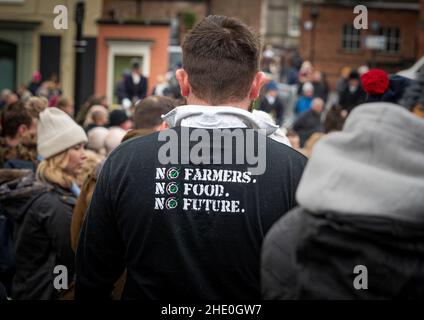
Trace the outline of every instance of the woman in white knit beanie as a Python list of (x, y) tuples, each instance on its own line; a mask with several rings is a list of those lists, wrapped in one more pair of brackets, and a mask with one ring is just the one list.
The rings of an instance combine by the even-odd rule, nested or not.
[(37, 129), (38, 139), (37, 143), (39, 156), (44, 160), (39, 165), (37, 172), (37, 177), (41, 180), (45, 182), (58, 185), (63, 188), (68, 189), (72, 188), (72, 184), (82, 167), (85, 157), (84, 148), (87, 141), (87, 137), (83, 129), (75, 123), (73, 119), (64, 112), (56, 108), (48, 108), (41, 113)]
[[(72, 213), (79, 191), (75, 181), (82, 168), (86, 158), (84, 148), (87, 138), (83, 129), (75, 123), (73, 119), (64, 112), (56, 108), (48, 108), (40, 113), (37, 131), (38, 135), (38, 153), (43, 159), (37, 170), (37, 178), (46, 184), (46, 190), (32, 199), (24, 214), (24, 218), (16, 239), (16, 272), (13, 282), (12, 298), (28, 300), (42, 300), (59, 298), (61, 293), (58, 286), (54, 286), (57, 271), (55, 267), (60, 264), (66, 267), (68, 277), (61, 278), (61, 283), (72, 280), (74, 269), (74, 256), (70, 242), (70, 228)], [(60, 286), (63, 290), (65, 286)]]

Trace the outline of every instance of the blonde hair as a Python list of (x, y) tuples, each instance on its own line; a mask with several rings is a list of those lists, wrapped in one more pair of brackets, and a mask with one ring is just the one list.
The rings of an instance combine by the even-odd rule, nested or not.
[(44, 97), (30, 97), (26, 103), (25, 106), (32, 118), (39, 118), (39, 114), (45, 109), (48, 107), (48, 100)]
[(97, 166), (104, 160), (104, 156), (100, 155), (95, 152), (91, 150), (85, 150), (85, 152), (86, 160), (85, 160), (80, 173), (77, 176), (75, 181), (80, 188), (89, 175), (96, 170)]
[(37, 172), (37, 178), (42, 181), (47, 183), (54, 184), (66, 189), (70, 189), (72, 185), (75, 180), (75, 177), (65, 172), (65, 169), (69, 162), (69, 154), (70, 148), (68, 150), (44, 160), (38, 165)]

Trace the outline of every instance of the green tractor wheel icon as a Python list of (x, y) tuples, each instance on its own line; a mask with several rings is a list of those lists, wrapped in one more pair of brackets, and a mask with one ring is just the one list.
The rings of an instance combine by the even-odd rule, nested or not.
[(171, 198), (170, 198), (166, 201), (165, 205), (167, 209), (175, 209), (177, 207), (178, 203), (178, 201), (173, 197)]
[(169, 169), (168, 169), (167, 173), (167, 177), (170, 179), (174, 179), (178, 178), (179, 174), (179, 170), (177, 168), (173, 167)]
[(167, 190), (168, 194), (176, 194), (178, 191), (178, 185), (175, 183), (171, 183), (167, 185)]

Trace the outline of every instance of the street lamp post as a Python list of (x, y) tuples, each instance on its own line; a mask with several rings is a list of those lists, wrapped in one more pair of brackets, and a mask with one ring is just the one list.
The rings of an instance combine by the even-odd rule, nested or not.
[[(380, 29), (380, 23), (377, 21), (373, 21), (371, 24), (371, 31), (372, 31), (374, 35), (378, 35), (378, 33)], [(371, 68), (373, 68), (373, 69), (377, 67), (376, 56), (377, 51), (376, 49), (372, 49), (372, 55)]]
[(82, 66), (82, 59), (87, 43), (83, 38), (83, 25), (85, 10), (85, 4), (83, 1), (79, 1), (76, 5), (75, 17), (76, 27), (76, 35), (74, 47), (75, 49), (75, 63), (74, 86), (74, 99), (75, 113), (77, 113), (80, 106), (82, 102), (81, 99), (81, 88), (83, 71)]

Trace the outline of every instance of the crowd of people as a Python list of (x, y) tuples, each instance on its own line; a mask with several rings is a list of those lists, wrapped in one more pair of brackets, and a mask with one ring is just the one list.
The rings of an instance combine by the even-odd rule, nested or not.
[(53, 299), (55, 294), (50, 282), (54, 265), (73, 266), (74, 253), (70, 249), (70, 228), (71, 219), (77, 219), (77, 211), (84, 213), (76, 204), (91, 195), (84, 183), (92, 181), (104, 160), (121, 142), (133, 137), (146, 135), (167, 128), (161, 117), (177, 106), (178, 101), (167, 97), (149, 96), (133, 105), (130, 116), (124, 109), (109, 110), (103, 97), (91, 97), (74, 120), (73, 107), (68, 98), (58, 97), (56, 107), (49, 107), (49, 101), (44, 96), (32, 96), (25, 100), (17, 99), (6, 103), (1, 113), (0, 167), (0, 176), (1, 258), (0, 281), (14, 299)]
[[(424, 73), (413, 81), (375, 69), (344, 70), (337, 86), (338, 100), (328, 108), (329, 90), (324, 74), (295, 54), (284, 59), (278, 81), (267, 78), (265, 72), (275, 73), (273, 49), (268, 46), (261, 52), (260, 40), (253, 31), (237, 19), (220, 16), (209, 16), (196, 25), (183, 42), (183, 67), (177, 70), (178, 95), (168, 94), (166, 81), (161, 78), (150, 96), (138, 60), (133, 60), (131, 74), (125, 74), (115, 90), (121, 106), (112, 110), (104, 97), (91, 97), (75, 114), (71, 100), (63, 97), (56, 78), (42, 83), (40, 73), (34, 73), (31, 83), (19, 93), (4, 89), (1, 95), (0, 192), (0, 293), (15, 300), (92, 299), (323, 299), (424, 298), (424, 200)], [(195, 148), (194, 141), (185, 141), (182, 126), (191, 129), (230, 129), (222, 134), (231, 136), (231, 129), (262, 129), (266, 134), (266, 171), (260, 175), (250, 174), (247, 160), (221, 165), (206, 161), (202, 163), (161, 163), (158, 156), (166, 143), (160, 133), (175, 135), (190, 155)], [(286, 106), (278, 91), (280, 80), (296, 87), (298, 98), (294, 106), (294, 121), (285, 128)], [(359, 290), (352, 285), (356, 265), (368, 267), (369, 283), (367, 290)], [(56, 286), (56, 266), (66, 266), (66, 286)], [(205, 199), (191, 190), (198, 184), (198, 190), (225, 190)], [(222, 154), (232, 146), (210, 143), (211, 154)]]
[[(289, 138), (292, 145), (308, 157), (314, 144), (325, 134), (341, 130), (347, 117), (354, 108), (364, 103), (383, 101), (397, 103), (401, 100), (407, 87), (411, 85), (411, 80), (398, 75), (390, 75), (379, 69), (370, 70), (367, 65), (360, 66), (356, 69), (349, 67), (343, 67), (333, 92), (331, 92), (326, 75), (308, 61), (302, 59), (297, 51), (288, 51), (279, 56), (273, 50), (272, 46), (268, 45), (264, 48), (261, 61), (261, 68), (272, 80), (263, 89), (263, 95), (256, 105), (259, 110), (269, 113)], [(294, 94), (292, 99), (293, 103), (284, 98), (288, 87)], [(381, 88), (374, 88), (380, 84)]]

